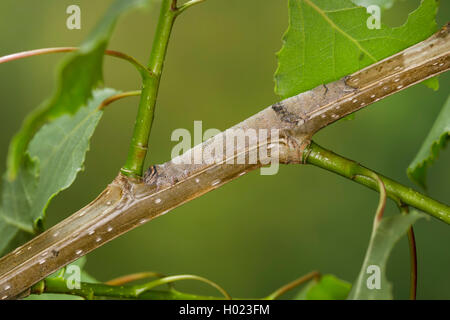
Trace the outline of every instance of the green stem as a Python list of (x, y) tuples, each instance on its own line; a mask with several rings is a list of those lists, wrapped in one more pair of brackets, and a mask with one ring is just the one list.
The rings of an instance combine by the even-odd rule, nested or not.
[(338, 174), (368, 187), (374, 190), (379, 190), (377, 181), (373, 178), (373, 174), (377, 174), (385, 185), (387, 196), (396, 201), (398, 205), (405, 204), (414, 207), (432, 216), (450, 224), (450, 207), (409, 188), (395, 181), (381, 175), (369, 169), (362, 166), (354, 161), (347, 159), (321, 147), (312, 141), (309, 146), (305, 148), (303, 155), (304, 162), (308, 163)]
[(66, 282), (67, 280), (63, 278), (56, 277), (42, 280), (31, 288), (31, 294), (41, 294), (45, 293), (58, 294), (65, 294), (79, 296), (89, 300), (95, 299), (100, 297), (126, 299), (153, 300), (223, 300), (227, 298), (221, 297), (205, 296), (186, 293), (181, 292), (174, 289), (164, 290), (146, 290), (143, 292), (139, 290), (140, 286), (130, 285), (113, 286), (101, 283), (92, 283), (80, 282), (80, 289), (69, 289)]
[(144, 285), (139, 285), (135, 286), (136, 293), (138, 296), (143, 293), (144, 293), (153, 288), (165, 284), (167, 284), (182, 280), (195, 280), (203, 282), (208, 284), (220, 291), (226, 299), (231, 300), (231, 296), (221, 287), (215, 283), (210, 280), (203, 277), (192, 275), (177, 275), (173, 276), (169, 276), (155, 280)]
[[(67, 280), (61, 277), (55, 277), (53, 278), (47, 278), (39, 282), (32, 287), (30, 293), (33, 294), (64, 294), (78, 296), (88, 300), (104, 298), (143, 300), (229, 300), (229, 296), (218, 297), (214, 296), (206, 296), (181, 292), (172, 288), (168, 290), (154, 290), (146, 288), (147, 284), (137, 286), (135, 285), (112, 285), (100, 283), (92, 283), (80, 282), (80, 289), (69, 289), (67, 285)], [(248, 298), (233, 298), (233, 300), (274, 300), (278, 298), (283, 294), (299, 286), (312, 279), (318, 279), (321, 275), (317, 272), (313, 272), (296, 280), (277, 290), (267, 297), (262, 299)]]
[(79, 296), (89, 300), (100, 297), (104, 297), (126, 299), (141, 299), (146, 300), (150, 299), (155, 300), (202, 300), (221, 299), (213, 297), (194, 295), (180, 292), (173, 289), (165, 291), (149, 290), (141, 294), (137, 293), (135, 286), (115, 286), (99, 283), (90, 283), (80, 282), (80, 289), (69, 289), (65, 279), (61, 278), (48, 278), (31, 287), (31, 294), (41, 294), (45, 293), (58, 294), (65, 294)]
[[(63, 277), (65, 272), (61, 271), (58, 277), (47, 278), (37, 283), (31, 287), (30, 294), (42, 294), (46, 293), (55, 294), (63, 294), (79, 296), (89, 300), (103, 298), (135, 299), (144, 300), (231, 300), (231, 297), (225, 290), (215, 283), (205, 278), (193, 275), (178, 275), (165, 277), (161, 274), (153, 272), (147, 272), (129, 275), (112, 280), (106, 283), (91, 283), (81, 282), (79, 288), (68, 289), (67, 280)], [(224, 297), (205, 296), (180, 292), (174, 289), (173, 283), (181, 280), (197, 280), (208, 284), (219, 290)], [(297, 279), (290, 283), (278, 289), (267, 297), (262, 299), (250, 299), (246, 298), (245, 300), (273, 300), (279, 298), (280, 296), (312, 279), (320, 280), (320, 272), (315, 271)], [(124, 285), (130, 282), (143, 279), (148, 277), (157, 277), (158, 279), (147, 283), (135, 285)], [(165, 284), (169, 284), (169, 290), (152, 290), (156, 287)], [(242, 300), (242, 298), (232, 298), (235, 300)]]
[(162, 0), (160, 15), (156, 30), (148, 67), (152, 74), (149, 76), (144, 77), (140, 102), (132, 139), (127, 160), (124, 166), (121, 170), (123, 174), (133, 177), (141, 177), (143, 173), (144, 163), (147, 152), (149, 137), (154, 117), (154, 113), (159, 87), (160, 81), (169, 41), (174, 22), (178, 14), (176, 6), (176, 0)]

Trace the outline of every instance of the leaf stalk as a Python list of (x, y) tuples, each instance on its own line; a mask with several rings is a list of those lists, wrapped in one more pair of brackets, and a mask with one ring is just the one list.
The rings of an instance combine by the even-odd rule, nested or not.
[[(54, 47), (52, 48), (44, 48), (32, 50), (24, 51), (0, 57), (0, 64), (30, 57), (48, 54), (55, 53), (67, 53), (76, 51), (81, 49), (77, 47)], [(105, 50), (105, 55), (116, 57), (126, 61), (130, 63), (140, 72), (142, 76), (147, 75), (151, 75), (150, 71), (142, 64), (138, 60), (133, 57), (121, 52), (113, 50)]]

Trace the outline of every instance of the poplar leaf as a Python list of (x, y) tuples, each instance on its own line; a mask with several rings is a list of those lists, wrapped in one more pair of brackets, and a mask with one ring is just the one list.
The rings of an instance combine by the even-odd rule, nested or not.
[[(80, 271), (80, 281), (83, 282), (93, 283), (97, 283), (98, 281), (88, 274), (84, 269), (86, 262), (86, 256), (83, 257), (71, 263), (62, 269), (56, 272), (48, 277), (49, 278), (61, 277), (66, 280), (69, 280), (69, 277), (73, 274), (68, 274), (67, 270), (69, 270), (74, 266), (78, 267)], [(66, 294), (32, 294), (27, 297), (23, 300), (84, 300), (84, 298), (78, 296)]]
[(426, 187), (426, 174), (427, 170), (437, 158), (439, 154), (439, 151), (445, 147), (450, 136), (450, 95), (434, 123), (429, 133), (416, 156), (407, 169), (407, 173), (410, 179), (424, 188)]
[(343, 280), (342, 280), (331, 274), (326, 274), (321, 277), (318, 281), (312, 280), (295, 296), (294, 300), (345, 300), (347, 297), (351, 289), (351, 284)]
[(369, 244), (361, 270), (355, 282), (349, 295), (348, 299), (353, 300), (387, 300), (393, 299), (392, 284), (387, 280), (386, 273), (387, 261), (392, 250), (395, 245), (406, 233), (409, 228), (419, 219), (425, 217), (425, 215), (416, 211), (412, 211), (408, 214), (400, 214), (390, 217), (382, 218), (380, 222), (375, 221)]
[(394, 5), (395, 1), (396, 0), (353, 0), (351, 1), (357, 5), (367, 7), (374, 5), (375, 5), (381, 8), (382, 9), (389, 9)]
[(89, 142), (101, 117), (102, 113), (98, 108), (102, 101), (117, 92), (111, 89), (104, 89), (95, 92), (93, 97), (88, 105), (79, 109), (75, 115), (63, 115), (52, 123), (44, 125), (31, 141), (20, 168), (18, 176), (14, 181), (9, 181), (5, 176), (2, 188), (0, 212), (0, 255), (22, 243), (42, 230), (42, 222), (45, 217), (45, 212), (52, 198), (61, 191), (68, 188), (74, 181), (78, 172), (82, 170), (86, 153), (89, 148)]
[(364, 7), (357, 6), (351, 0), (289, 0), (289, 27), (283, 38), (284, 44), (278, 55), (278, 68), (275, 75), (276, 86), (275, 90), (283, 99), (311, 89), (320, 85), (334, 81), (394, 54), (427, 38), (437, 30), (435, 19), (438, 6), (438, 0), (423, 0), (418, 9), (411, 13), (404, 25), (394, 28), (387, 27), (382, 24), (380, 29), (369, 29), (368, 20), (371, 16)]
[(101, 84), (103, 78), (102, 73), (103, 57), (115, 25), (120, 15), (134, 8), (143, 6), (153, 0), (116, 0), (96, 27), (86, 40), (81, 44), (80, 49), (67, 55), (60, 65), (58, 71), (56, 89), (52, 97), (44, 102), (25, 119), (20, 130), (13, 138), (9, 147), (7, 162), (8, 179), (13, 180), (17, 177), (19, 168), (24, 159), (28, 144), (34, 135), (41, 126), (47, 122), (52, 121), (65, 114), (73, 114), (82, 106), (83, 106), (92, 95), (92, 91)]

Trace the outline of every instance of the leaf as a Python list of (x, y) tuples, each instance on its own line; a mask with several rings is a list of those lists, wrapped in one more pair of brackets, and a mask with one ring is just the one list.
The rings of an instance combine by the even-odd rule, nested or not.
[(278, 55), (278, 68), (275, 75), (276, 86), (275, 90), (283, 99), (311, 89), (321, 84), (332, 82), (396, 53), (427, 38), (436, 31), (437, 27), (435, 20), (438, 5), (436, 0), (423, 0), (419, 8), (410, 14), (406, 23), (398, 28), (390, 28), (382, 25), (380, 29), (369, 29), (366, 22), (370, 16), (363, 7), (358, 7), (349, 0), (289, 0), (289, 27), (284, 37), (284, 44)]
[(445, 147), (450, 135), (450, 95), (434, 123), (429, 133), (416, 156), (407, 169), (407, 173), (410, 179), (424, 188), (426, 188), (426, 175), (427, 169), (437, 158), (439, 154), (439, 151)]
[(347, 297), (351, 289), (351, 284), (336, 277), (330, 274), (327, 274), (322, 276), (318, 282), (314, 280), (310, 282), (296, 295), (295, 300), (345, 300)]
[[(378, 6), (382, 10), (384, 10), (391, 9), (394, 4), (396, 0), (351, 0), (354, 4), (368, 8), (370, 6), (374, 5)], [(438, 91), (439, 87), (439, 83), (438, 76), (433, 77), (422, 82), (423, 84), (434, 91)]]
[(10, 181), (5, 177), (2, 190), (2, 203), (0, 209), (0, 254), (15, 247), (24, 240), (34, 235), (42, 229), (42, 221), (45, 217), (45, 212), (51, 199), (61, 191), (69, 187), (75, 179), (78, 172), (82, 170), (86, 152), (89, 148), (89, 141), (103, 113), (97, 108), (103, 100), (117, 92), (111, 89), (104, 89), (95, 92), (93, 97), (87, 107), (83, 107), (74, 115), (65, 115), (51, 123), (43, 126), (30, 143), (24, 161), (20, 167), (19, 174), (14, 181)]
[(422, 82), (426, 86), (434, 91), (438, 91), (439, 89), (439, 77), (437, 76), (430, 78)]
[(64, 294), (30, 294), (29, 296), (23, 299), (24, 300), (85, 300), (85, 299), (79, 296)]
[(374, 5), (378, 6), (382, 9), (388, 9), (392, 8), (392, 7), (395, 2), (395, 0), (352, 0), (353, 3), (360, 6), (368, 7), (372, 5)]
[(69, 274), (64, 270), (67, 270), (69, 266), (76, 266), (80, 268), (81, 274), (81, 282), (93, 283), (97, 283), (100, 281), (98, 281), (93, 277), (87, 273), (84, 269), (85, 266), (87, 261), (87, 258), (88, 257), (84, 256), (79, 259), (71, 263), (64, 268), (57, 271), (49, 276), (48, 278), (53, 278), (62, 276), (65, 280), (66, 279), (71, 275)]
[[(393, 299), (392, 286), (388, 281), (386, 277), (386, 267), (389, 256), (393, 248), (400, 238), (404, 236), (411, 225), (419, 219), (425, 217), (425, 215), (416, 211), (412, 211), (408, 214), (404, 215), (397, 215), (381, 219), (379, 222), (375, 221), (373, 230), (362, 268), (358, 277), (353, 286), (348, 299), (355, 300), (381, 300)], [(372, 284), (376, 276), (379, 280), (380, 288), (371, 285), (369, 289), (369, 283)]]
[(102, 82), (102, 68), (104, 53), (107, 46), (117, 19), (123, 13), (133, 8), (142, 6), (152, 0), (117, 0), (109, 9), (106, 14), (97, 26), (85, 41), (80, 45), (80, 50), (70, 53), (62, 62), (59, 67), (58, 72), (56, 89), (52, 97), (44, 102), (25, 119), (19, 132), (13, 137), (8, 152), (7, 165), (8, 179), (13, 180), (17, 177), (19, 168), (22, 162), (29, 142), (40, 127), (47, 122), (55, 119), (65, 114), (73, 114), (82, 106), (83, 106), (92, 95), (92, 90)]
[[(86, 256), (83, 257), (71, 263), (63, 269), (56, 272), (49, 276), (49, 278), (53, 278), (62, 276), (65, 280), (69, 275), (65, 270), (71, 266), (78, 266), (81, 271), (81, 282), (97, 283), (98, 281), (91, 276), (83, 269), (86, 263)], [(78, 296), (66, 294), (32, 294), (27, 297), (23, 300), (84, 300), (84, 298)]]

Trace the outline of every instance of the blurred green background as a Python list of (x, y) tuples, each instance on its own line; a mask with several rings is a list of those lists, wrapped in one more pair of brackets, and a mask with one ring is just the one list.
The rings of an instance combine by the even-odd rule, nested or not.
[[(154, 270), (169, 274), (191, 273), (206, 277), (221, 284), (235, 297), (262, 297), (284, 284), (312, 270), (334, 274), (352, 283), (359, 272), (368, 243), (378, 199), (378, 193), (315, 167), (290, 165), (282, 167), (276, 176), (262, 176), (256, 171), (181, 207), (119, 238), (88, 255), (87, 271), (100, 280), (140, 271)], [(209, 0), (179, 17), (170, 44), (151, 140), (149, 164), (168, 161), (175, 142), (170, 141), (171, 132), (178, 127), (193, 130), (193, 120), (203, 120), (203, 128), (226, 129), (278, 100), (273, 91), (273, 74), (277, 65), (275, 54), (281, 47), (281, 38), (287, 27), (287, 0)], [(339, 122), (321, 131), (314, 139), (320, 144), (410, 186), (405, 170), (415, 155), (449, 93), (450, 73), (440, 77), (441, 89), (436, 93), (420, 84), (358, 112), (355, 120)], [(84, 39), (112, 1), (40, 0), (1, 0), (0, 5), (0, 55), (36, 48), (77, 45)], [(92, 141), (85, 170), (70, 189), (61, 193), (49, 206), (47, 226), (53, 225), (92, 200), (115, 176), (125, 160), (139, 99), (131, 98), (108, 107)], [(4, 172), (7, 146), (26, 114), (52, 93), (54, 85), (55, 68), (62, 55), (48, 55), (0, 65), (1, 134), (0, 139), (0, 169)], [(450, 227), (434, 219), (418, 221), (415, 227), (419, 260), (418, 299), (450, 299)], [(128, 13), (117, 26), (110, 48), (131, 54), (143, 62), (147, 62), (159, 8), (156, 4), (151, 10)], [(396, 298), (407, 299), (409, 287), (409, 259), (407, 242), (404, 238), (396, 248), (389, 262), (388, 277), (393, 283)], [(429, 173), (429, 194), (443, 202), (450, 203), (450, 151), (447, 147)], [(139, 89), (140, 78), (133, 68), (119, 60), (107, 57), (105, 65), (106, 86), (126, 90)], [(382, 15), (382, 22), (392, 26), (403, 24), (408, 13), (418, 6), (419, 0), (397, 1), (394, 8)], [(66, 6), (79, 3), (82, 11), (82, 30), (68, 30), (65, 25)], [(180, 283), (181, 289), (210, 294), (214, 292), (201, 283)], [(449, 20), (450, 1), (440, 1), (439, 26)], [(396, 209), (391, 202), (386, 211), (395, 213)]]

